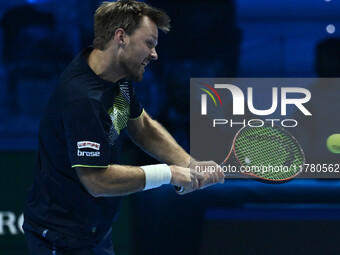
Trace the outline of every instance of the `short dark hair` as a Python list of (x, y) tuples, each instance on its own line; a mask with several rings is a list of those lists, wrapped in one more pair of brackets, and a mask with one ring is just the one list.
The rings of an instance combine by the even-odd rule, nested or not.
[(108, 42), (111, 40), (115, 32), (118, 28), (122, 28), (130, 36), (138, 26), (143, 16), (149, 17), (157, 26), (160, 29), (166, 33), (170, 30), (170, 17), (163, 11), (153, 7), (145, 3), (136, 1), (126, 0), (119, 0), (115, 2), (103, 2), (96, 11), (94, 17), (94, 33), (95, 35), (93, 43), (93, 47), (100, 50), (105, 50)]

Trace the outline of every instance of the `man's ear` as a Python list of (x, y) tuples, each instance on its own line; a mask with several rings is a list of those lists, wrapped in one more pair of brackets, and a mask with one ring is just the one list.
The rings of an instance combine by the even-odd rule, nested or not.
[(125, 44), (125, 39), (126, 35), (125, 31), (121, 28), (118, 28), (115, 32), (114, 38), (117, 43), (122, 46)]

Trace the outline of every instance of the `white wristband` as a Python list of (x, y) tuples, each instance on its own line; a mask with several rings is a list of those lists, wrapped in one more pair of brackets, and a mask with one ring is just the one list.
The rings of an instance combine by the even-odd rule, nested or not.
[(156, 165), (151, 165), (141, 166), (145, 174), (145, 186), (143, 190), (146, 190), (158, 187), (164, 184), (169, 184), (171, 181), (172, 176), (171, 171), (169, 166), (165, 164), (154, 164)]

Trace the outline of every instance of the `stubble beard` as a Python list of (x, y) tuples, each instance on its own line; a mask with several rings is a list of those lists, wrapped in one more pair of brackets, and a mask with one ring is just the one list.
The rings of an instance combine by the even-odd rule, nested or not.
[(121, 62), (123, 69), (124, 69), (127, 76), (127, 78), (128, 78), (134, 81), (138, 82), (142, 81), (144, 72), (142, 72), (142, 65), (140, 65), (133, 63), (128, 59), (123, 59), (122, 64)]

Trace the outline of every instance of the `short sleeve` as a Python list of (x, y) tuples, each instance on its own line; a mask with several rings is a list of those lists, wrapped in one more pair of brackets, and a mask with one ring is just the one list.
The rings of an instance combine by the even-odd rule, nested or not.
[(68, 154), (72, 167), (105, 167), (109, 166), (110, 154), (109, 136), (111, 121), (104, 108), (99, 101), (87, 99), (82, 99), (74, 102), (67, 107), (63, 113), (63, 123), (67, 142)]
[(136, 95), (134, 88), (130, 85), (131, 96), (130, 97), (130, 119), (135, 119), (141, 116), (143, 112), (143, 108), (141, 104)]

